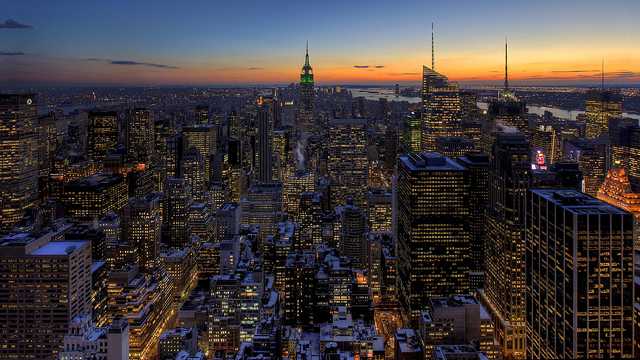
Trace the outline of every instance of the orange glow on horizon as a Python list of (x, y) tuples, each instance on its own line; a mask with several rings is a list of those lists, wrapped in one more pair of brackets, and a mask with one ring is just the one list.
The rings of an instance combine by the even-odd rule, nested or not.
[[(213, 63), (194, 63), (186, 61), (177, 62), (177, 69), (158, 69), (139, 67), (118, 66), (76, 59), (72, 61), (48, 60), (25, 57), (15, 69), (27, 67), (35, 70), (27, 72), (14, 71), (17, 82), (29, 82), (48, 81), (52, 83), (76, 82), (85, 83), (166, 85), (251, 84), (285, 84), (298, 82), (302, 59), (265, 59), (261, 67), (239, 66), (223, 66), (230, 61), (222, 58)], [(512, 82), (568, 82), (599, 83), (602, 55), (599, 51), (579, 49), (550, 48), (544, 51), (512, 49), (509, 56), (509, 77)], [(367, 61), (352, 61), (346, 58), (333, 58), (323, 54), (310, 57), (317, 84), (420, 83), (423, 64), (430, 64), (430, 54), (416, 52), (403, 56), (389, 55)], [(502, 81), (504, 74), (504, 55), (500, 49), (482, 52), (472, 51), (452, 54), (446, 53), (436, 59), (436, 70), (454, 81), (465, 82), (487, 82)], [(609, 50), (605, 59), (605, 71), (608, 82), (640, 82), (640, 49), (621, 49)], [(7, 63), (5, 69), (11, 71), (12, 63)]]

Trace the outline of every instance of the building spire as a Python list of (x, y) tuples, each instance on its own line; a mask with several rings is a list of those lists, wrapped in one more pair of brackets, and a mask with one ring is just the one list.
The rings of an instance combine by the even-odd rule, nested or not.
[(309, 58), (308, 45), (308, 39), (306, 42), (306, 49), (305, 62), (305, 66), (310, 66)]
[(431, 67), (434, 72), (435, 70), (435, 52), (434, 33), (434, 23), (432, 22), (431, 44), (432, 52)]
[(504, 86), (505, 90), (508, 90), (509, 88), (508, 75), (508, 44), (507, 37), (505, 37), (505, 67), (504, 82)]

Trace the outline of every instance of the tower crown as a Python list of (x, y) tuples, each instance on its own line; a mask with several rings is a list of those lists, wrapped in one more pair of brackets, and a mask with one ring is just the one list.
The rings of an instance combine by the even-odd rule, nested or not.
[(308, 43), (307, 41), (305, 60), (304, 67), (303, 65), (300, 77), (300, 83), (303, 84), (309, 84), (313, 85), (314, 81), (313, 77), (313, 73), (311, 65), (310, 66), (308, 47)]

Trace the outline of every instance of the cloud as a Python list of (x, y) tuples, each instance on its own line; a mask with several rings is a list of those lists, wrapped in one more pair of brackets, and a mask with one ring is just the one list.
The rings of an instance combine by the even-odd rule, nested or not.
[(620, 72), (606, 73), (605, 74), (606, 76), (623, 77), (636, 77), (640, 76), (640, 72), (626, 71), (618, 71)]
[(0, 29), (29, 29), (33, 28), (33, 26), (26, 24), (20, 23), (12, 19), (7, 19), (6, 21), (2, 22), (0, 22)]
[(8, 52), (0, 51), (0, 56), (18, 56), (25, 55), (25, 53), (23, 52)]
[(152, 63), (144, 62), (140, 62), (128, 60), (116, 60), (96, 58), (86, 58), (85, 61), (94, 62), (105, 62), (112, 65), (131, 66), (138, 66), (158, 68), (167, 69), (179, 69), (179, 67), (171, 65)]
[(368, 65), (353, 65), (353, 68), (360, 69), (381, 69), (385, 67), (384, 65), (374, 65), (376, 66)]
[(116, 65), (141, 66), (142, 66), (167, 69), (178, 69), (178, 67), (170, 65), (151, 63), (144, 62), (140, 62), (125, 60), (112, 60), (109, 64)]
[(250, 67), (247, 69), (253, 71), (258, 70), (264, 70), (264, 68), (262, 67)]
[(553, 70), (552, 73), (589, 73), (596, 72), (599, 70)]

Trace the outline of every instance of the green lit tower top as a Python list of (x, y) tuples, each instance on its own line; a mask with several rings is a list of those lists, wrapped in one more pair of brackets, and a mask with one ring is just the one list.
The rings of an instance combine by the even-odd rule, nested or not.
[(309, 61), (308, 42), (307, 42), (305, 59), (305, 63), (302, 69), (300, 76), (300, 100), (301, 110), (309, 114), (313, 112), (314, 84), (314, 80), (312, 68)]
[(314, 85), (313, 73), (312, 68), (309, 61), (308, 42), (307, 43), (305, 59), (305, 63), (303, 67), (302, 66), (302, 71), (300, 75), (300, 84), (303, 85), (308, 84), (312, 86)]

